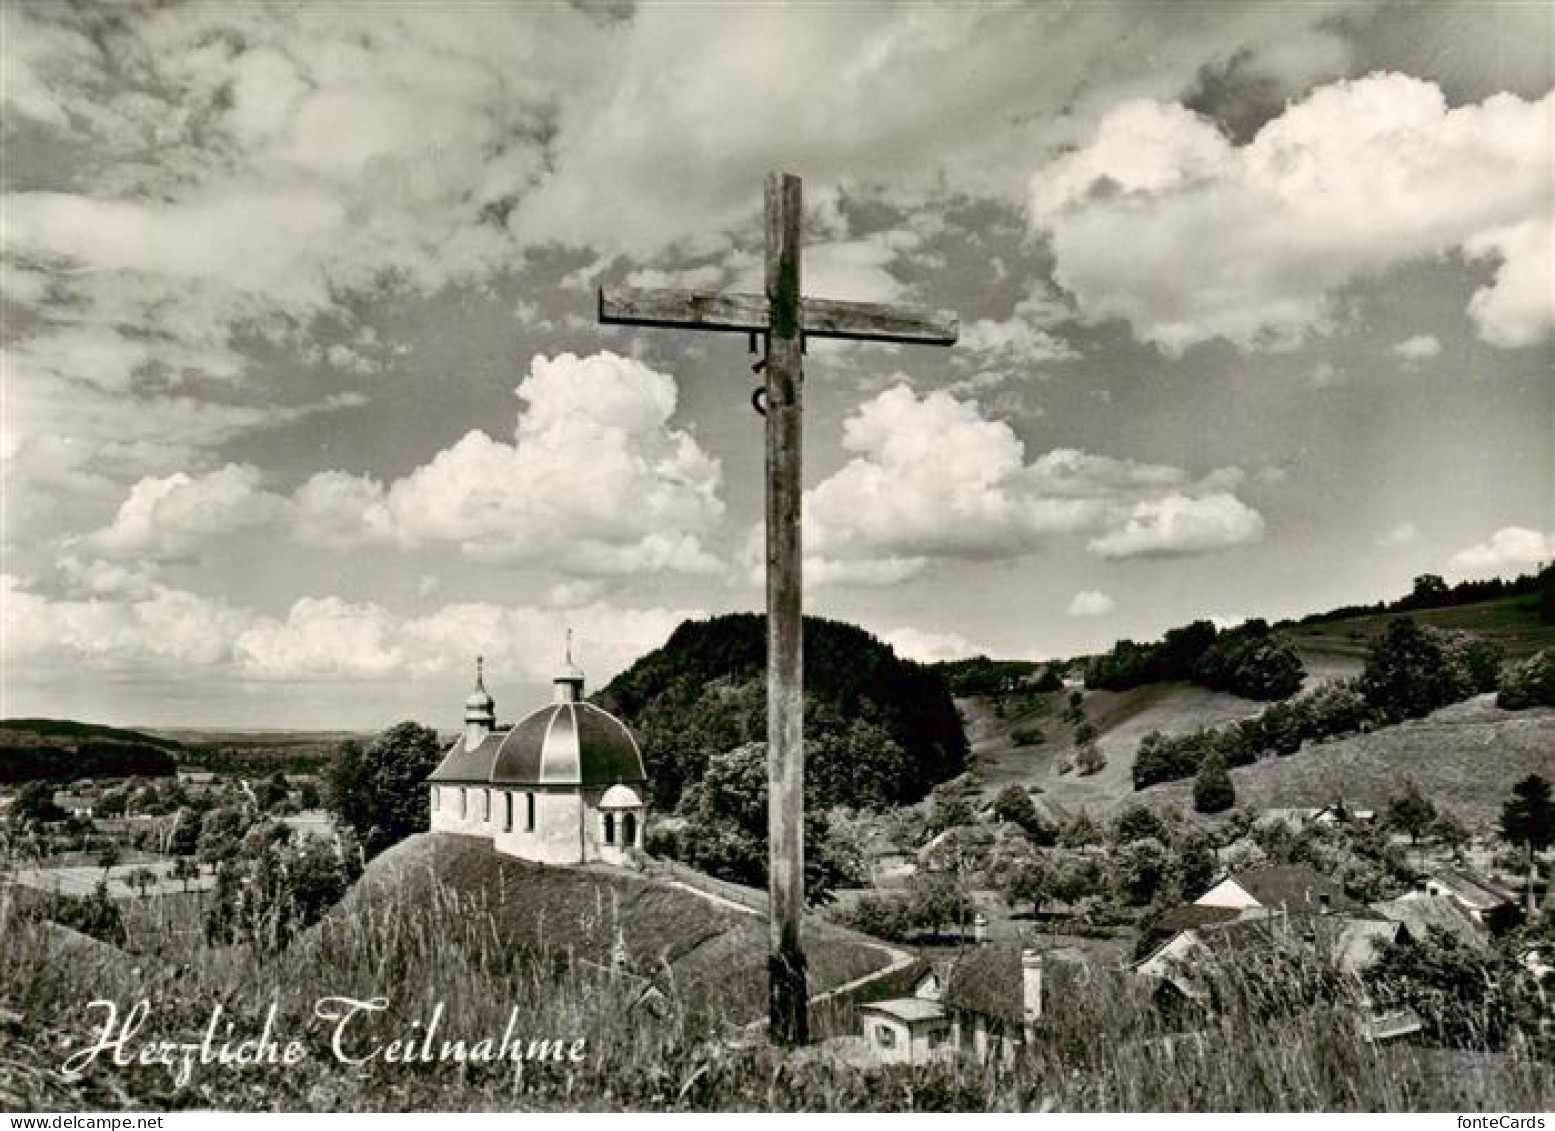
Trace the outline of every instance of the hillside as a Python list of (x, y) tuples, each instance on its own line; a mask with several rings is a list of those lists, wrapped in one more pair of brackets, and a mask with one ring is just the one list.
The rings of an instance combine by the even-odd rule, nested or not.
[[(1085, 717), (1098, 730), (1097, 746), (1108, 761), (1097, 774), (1061, 773), (1061, 767), (1075, 755), (1074, 727), (1060, 718), (1067, 701), (1065, 693), (1050, 693), (1036, 710), (1005, 710), (1005, 718), (998, 717), (991, 697), (973, 697), (957, 701), (966, 719), (974, 760), (989, 797), (1010, 784), (1039, 787), (1043, 801), (1063, 812), (1106, 812), (1134, 795), (1130, 776), (1134, 752), (1143, 736), (1155, 729), (1172, 735), (1245, 718), (1262, 710), (1265, 704), (1211, 691), (1184, 682), (1150, 684), (1120, 692), (1088, 691), (1082, 700)], [(1046, 740), (1038, 745), (1015, 745), (1014, 732), (1031, 727), (1040, 728)]]
[[(1363, 806), (1382, 804), (1409, 780), (1465, 820), (1487, 821), (1495, 815), (1512, 781), (1529, 773), (1555, 774), (1555, 718), (1548, 712), (1497, 711), (1490, 696), (1414, 721), (1233, 771), (1239, 803), (1256, 807), (1322, 805), (1341, 795)], [(1159, 682), (1120, 692), (1086, 691), (1085, 715), (1098, 732), (1097, 746), (1108, 762), (1097, 775), (1058, 772), (1074, 756), (1073, 725), (1060, 718), (1067, 701), (1064, 692), (1046, 696), (1036, 710), (1020, 709), (1023, 697), (1004, 695), (1004, 717), (998, 717), (993, 696), (957, 700), (967, 722), (974, 756), (990, 795), (1012, 782), (1041, 789), (1043, 801), (1063, 812), (1086, 806), (1102, 813), (1132, 798), (1170, 800), (1191, 809), (1191, 781), (1169, 783), (1135, 794), (1129, 776), (1140, 739), (1153, 729), (1174, 736), (1256, 715), (1266, 705), (1179, 682)], [(1377, 613), (1279, 626), (1278, 632), (1296, 647), (1307, 670), (1306, 685), (1359, 675), (1371, 642), (1401, 615), (1440, 629), (1470, 632), (1500, 643), (1511, 662), (1555, 645), (1555, 625), (1540, 623), (1538, 595), (1523, 595), (1448, 607)], [(1039, 727), (1048, 740), (1037, 746), (1016, 746), (1014, 731)]]
[[(490, 915), (492, 935), (513, 952), (552, 950), (559, 961), (609, 968), (618, 938), (626, 949), (629, 971), (666, 988), (672, 985), (686, 1004), (711, 1010), (740, 1025), (766, 1015), (766, 918), (703, 896), (678, 885), (611, 868), (588, 869), (549, 867), (498, 854), (481, 838), (426, 833), (408, 838), (371, 861), (359, 882), (315, 932), (315, 943), (327, 940), (330, 920), (349, 924), (365, 913), (386, 915), (389, 922), (425, 919), (428, 909), (448, 908), (468, 922), (472, 916)], [(834, 988), (890, 964), (886, 948), (814, 918), (805, 923), (811, 994)]]
[(1340, 619), (1278, 626), (1278, 631), (1296, 647), (1306, 665), (1310, 677), (1340, 677), (1358, 674), (1370, 643), (1385, 631), (1388, 621), (1407, 615), (1421, 624), (1447, 630), (1471, 632), (1501, 644), (1508, 660), (1520, 660), (1544, 648), (1555, 648), (1555, 624), (1540, 623), (1538, 595), (1532, 594), (1447, 607), (1371, 614)]
[[(813, 803), (865, 805), (917, 800), (935, 784), (960, 774), (967, 753), (966, 740), (942, 675), (899, 657), (886, 645), (857, 626), (807, 616), (804, 630), (805, 729), (808, 748), (807, 781)], [(641, 743), (657, 807), (670, 810), (679, 801), (683, 787), (702, 778), (711, 755), (765, 739), (766, 618), (753, 614), (734, 614), (681, 624), (662, 647), (642, 657), (592, 698), (633, 726)]]
[(163, 776), (173, 774), (184, 747), (172, 739), (139, 731), (69, 720), (34, 718), (0, 719), (0, 782), (43, 780), (69, 781), (85, 777)]
[[(1472, 826), (1487, 827), (1493, 823), (1514, 782), (1532, 773), (1555, 777), (1555, 709), (1541, 708), (1509, 713), (1494, 707), (1494, 696), (1486, 695), (1441, 709), (1423, 719), (1412, 720), (1371, 733), (1303, 747), (1296, 755), (1269, 758), (1231, 771), (1239, 807), (1318, 807), (1342, 799), (1353, 807), (1381, 809), (1411, 781), (1438, 805)], [(1192, 781), (1178, 781), (1154, 786), (1136, 795), (1142, 800), (1174, 803), (1191, 812)]]

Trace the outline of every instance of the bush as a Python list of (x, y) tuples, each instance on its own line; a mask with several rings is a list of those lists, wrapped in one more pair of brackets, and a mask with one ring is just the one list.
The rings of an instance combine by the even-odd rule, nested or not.
[(60, 893), (51, 893), (39, 902), (21, 907), (24, 917), (34, 920), (50, 920), (111, 945), (120, 946), (126, 941), (126, 933), (119, 907), (108, 895), (105, 882), (100, 879), (91, 896), (76, 896)]
[(1370, 649), (1359, 685), (1368, 702), (1392, 722), (1419, 717), (1493, 687), (1500, 660), (1496, 646), (1464, 634), (1452, 634), (1421, 626), (1404, 616), (1390, 621), (1385, 632)]
[(1039, 727), (1016, 728), (1011, 733), (1012, 744), (1018, 747), (1036, 746), (1045, 742), (1045, 735)]
[(1555, 650), (1546, 649), (1536, 654), (1511, 670), (1502, 681), (1497, 698), (1497, 706), (1508, 710), (1520, 710), (1538, 706), (1555, 706)]
[(1094, 742), (1087, 742), (1078, 749), (1075, 756), (1075, 763), (1081, 775), (1091, 775), (1099, 772), (1107, 765), (1107, 760)]
[(1212, 752), (1202, 763), (1194, 782), (1193, 795), (1196, 812), (1208, 814), (1217, 813), (1231, 808), (1235, 803), (1235, 791), (1224, 760), (1217, 752)]

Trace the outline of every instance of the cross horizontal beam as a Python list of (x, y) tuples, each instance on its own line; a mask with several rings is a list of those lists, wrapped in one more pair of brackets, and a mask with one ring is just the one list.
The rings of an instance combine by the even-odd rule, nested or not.
[[(770, 303), (765, 295), (668, 289), (600, 288), (598, 314), (600, 323), (684, 328), (741, 333), (766, 333), (770, 327)], [(959, 320), (954, 313), (915, 306), (805, 298), (801, 300), (803, 333), (808, 337), (952, 346), (958, 340)]]

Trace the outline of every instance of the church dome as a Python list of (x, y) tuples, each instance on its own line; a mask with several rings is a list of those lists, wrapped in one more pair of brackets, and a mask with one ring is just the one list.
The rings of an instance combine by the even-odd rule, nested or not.
[(607, 712), (585, 701), (556, 702), (531, 713), (504, 735), (494, 754), (489, 779), (493, 784), (582, 785), (607, 785), (644, 782), (646, 777), (639, 748), (627, 727)]
[[(599, 707), (582, 700), (584, 674), (572, 663), (569, 646), (566, 662), (555, 678), (556, 701), (531, 713), (512, 726), (469, 731), (454, 743), (428, 781), (503, 785), (612, 786), (621, 783), (640, 785), (648, 780), (635, 738), (622, 722)], [(466, 717), (488, 714), (490, 699), (478, 674), (476, 691), (466, 702)]]

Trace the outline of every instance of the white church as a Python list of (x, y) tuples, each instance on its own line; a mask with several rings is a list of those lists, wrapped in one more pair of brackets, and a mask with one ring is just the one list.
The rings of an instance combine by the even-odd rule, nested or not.
[(646, 776), (639, 748), (628, 727), (607, 712), (583, 700), (584, 675), (572, 662), (570, 644), (563, 670), (554, 678), (554, 701), (513, 724), (497, 726), (494, 700), (485, 688), (482, 661), (478, 658), (476, 685), (465, 705), (465, 728), (428, 779), (431, 830), (489, 838), (498, 852), (546, 864), (604, 863), (629, 866), (644, 836)]

